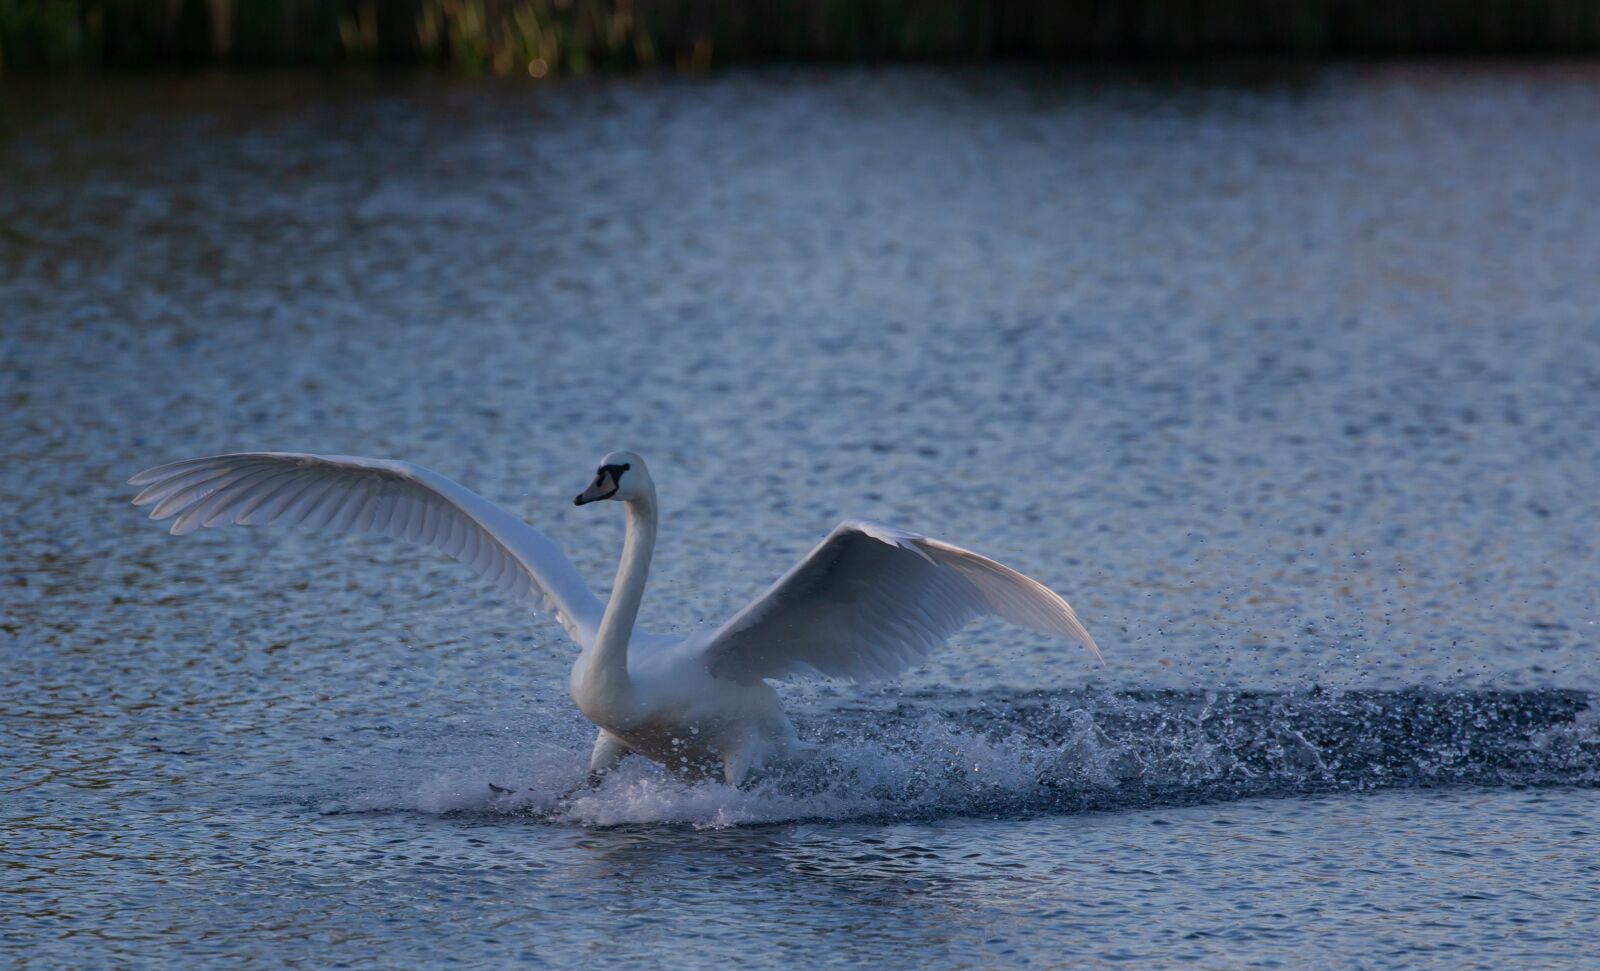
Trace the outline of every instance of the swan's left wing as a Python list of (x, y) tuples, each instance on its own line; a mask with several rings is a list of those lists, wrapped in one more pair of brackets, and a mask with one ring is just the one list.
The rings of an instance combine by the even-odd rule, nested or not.
[(705, 659), (713, 674), (739, 681), (775, 678), (810, 670), (829, 676), (866, 680), (891, 677), (925, 658), (928, 653), (978, 616), (993, 615), (1031, 629), (1074, 638), (1099, 659), (1099, 649), (1065, 600), (1039, 582), (972, 551), (892, 527), (861, 521), (843, 522), (797, 566), (715, 632), (704, 644)]
[(220, 455), (168, 464), (136, 474), (129, 484), (144, 487), (134, 500), (135, 505), (153, 505), (151, 519), (176, 518), (170, 531), (177, 536), (204, 527), (265, 524), (313, 526), (330, 532), (361, 531), (378, 533), (441, 549), (480, 576), (518, 596), (530, 597), (556, 618), (580, 646), (590, 643), (604, 610), (567, 557), (549, 537), (497, 505), (434, 471), (408, 462), (333, 455), (257, 452)]

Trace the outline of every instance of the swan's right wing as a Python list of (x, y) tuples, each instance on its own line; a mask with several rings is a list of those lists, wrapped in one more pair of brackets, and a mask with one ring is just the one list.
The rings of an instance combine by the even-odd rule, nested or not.
[(401, 461), (294, 453), (253, 452), (221, 455), (173, 463), (137, 473), (128, 484), (144, 487), (133, 501), (135, 505), (155, 505), (149, 517), (158, 520), (176, 517), (170, 532), (179, 536), (199, 528), (235, 524), (305, 525), (331, 531), (375, 532), (439, 548), (483, 578), (515, 594), (531, 597), (556, 618), (579, 645), (590, 643), (604, 609), (561, 549), (549, 538), (499, 506), (431, 470)]
[(711, 673), (738, 681), (780, 677), (809, 670), (830, 676), (861, 680), (891, 677), (925, 658), (929, 652), (978, 616), (992, 615), (1034, 630), (1074, 638), (1099, 659), (1098, 648), (1067, 602), (1042, 584), (988, 558), (953, 545), (881, 524), (856, 521), (842, 523), (797, 566), (710, 636), (702, 648)]

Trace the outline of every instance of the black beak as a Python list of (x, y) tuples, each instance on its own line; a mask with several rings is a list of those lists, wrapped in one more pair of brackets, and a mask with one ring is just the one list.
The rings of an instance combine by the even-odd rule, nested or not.
[(583, 492), (574, 498), (574, 505), (581, 506), (593, 502), (609, 498), (617, 492), (618, 486), (611, 477), (604, 475), (596, 477), (593, 483)]

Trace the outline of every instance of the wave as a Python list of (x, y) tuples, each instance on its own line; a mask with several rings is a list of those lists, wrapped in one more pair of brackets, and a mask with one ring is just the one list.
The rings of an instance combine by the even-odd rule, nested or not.
[(803, 764), (758, 777), (741, 790), (680, 778), (643, 759), (631, 759), (594, 789), (584, 787), (586, 751), (531, 739), (427, 774), (418, 781), (322, 800), (324, 812), (409, 811), (514, 815), (545, 822), (597, 826), (674, 824), (707, 827), (818, 820), (922, 820), (954, 815), (1016, 816), (1167, 807), (1252, 798), (1442, 786), (1600, 787), (1600, 710), (1591, 694), (1576, 690), (1460, 691), (1429, 689), (1329, 691), (1313, 688), (1301, 691), (1080, 691), (906, 696), (889, 709), (847, 708), (796, 722), (803, 737), (820, 745), (820, 755)]

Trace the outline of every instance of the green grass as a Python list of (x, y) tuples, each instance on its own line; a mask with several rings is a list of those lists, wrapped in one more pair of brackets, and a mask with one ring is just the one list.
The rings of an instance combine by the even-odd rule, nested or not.
[(441, 64), (463, 74), (550, 75), (668, 66), (694, 71), (724, 61), (809, 60), (870, 60), (1244, 55), (1589, 54), (1600, 52), (1600, 0), (1025, 0), (0, 0), (0, 70), (74, 70), (107, 66), (401, 64)]

